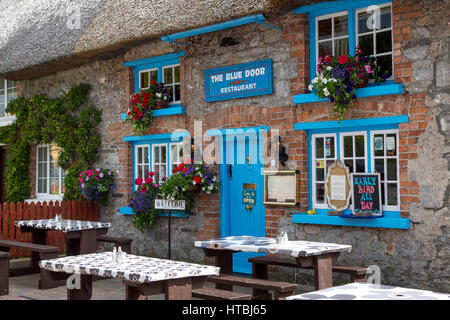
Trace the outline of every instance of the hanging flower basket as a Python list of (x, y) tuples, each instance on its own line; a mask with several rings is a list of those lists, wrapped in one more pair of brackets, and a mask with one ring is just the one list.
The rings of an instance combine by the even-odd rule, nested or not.
[(338, 57), (328, 56), (319, 58), (316, 77), (311, 82), (308, 89), (321, 99), (328, 99), (333, 105), (333, 112), (338, 121), (342, 120), (348, 108), (353, 106), (354, 100), (356, 100), (355, 90), (366, 86), (371, 79), (377, 84), (389, 78), (386, 70), (382, 75), (380, 69), (376, 62), (376, 58), (363, 55), (361, 49), (357, 48), (354, 56), (348, 55), (342, 55)]
[(168, 101), (160, 100), (156, 100), (155, 102), (154, 109), (162, 109), (167, 107), (169, 103)]
[(190, 185), (189, 187), (189, 191), (192, 193), (199, 193), (201, 191), (201, 187), (198, 183), (197, 185)]

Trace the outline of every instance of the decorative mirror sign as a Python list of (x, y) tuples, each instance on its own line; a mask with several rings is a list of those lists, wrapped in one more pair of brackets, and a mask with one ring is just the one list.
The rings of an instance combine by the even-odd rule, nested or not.
[(350, 203), (351, 195), (351, 186), (349, 168), (340, 160), (338, 160), (330, 166), (328, 170), (325, 187), (325, 193), (327, 201), (329, 207), (336, 211), (334, 212), (330, 212), (329, 215), (343, 215), (343, 210), (347, 209)]
[(297, 206), (299, 203), (298, 195), (299, 187), (299, 170), (281, 170), (279, 171), (264, 171), (264, 204), (274, 205)]

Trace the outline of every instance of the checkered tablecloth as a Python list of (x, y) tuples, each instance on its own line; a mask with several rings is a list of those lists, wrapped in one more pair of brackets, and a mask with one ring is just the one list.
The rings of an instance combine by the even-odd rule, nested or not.
[(99, 222), (72, 220), (64, 219), (57, 221), (54, 219), (41, 219), (39, 220), (32, 220), (16, 221), (15, 224), (18, 227), (30, 227), (38, 229), (55, 230), (66, 232), (85, 230), (93, 229), (106, 228), (111, 227), (111, 223)]

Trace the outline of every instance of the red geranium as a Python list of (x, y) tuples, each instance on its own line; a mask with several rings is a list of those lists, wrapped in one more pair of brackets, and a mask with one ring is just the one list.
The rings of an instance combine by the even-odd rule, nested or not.
[(153, 181), (153, 179), (149, 177), (145, 178), (145, 183), (148, 184), (152, 183)]
[(345, 64), (349, 62), (349, 60), (347, 56), (345, 55), (341, 55), (339, 58), (338, 62), (341, 64)]
[(193, 182), (194, 180), (196, 184), (200, 184), (201, 180), (202, 179), (197, 176), (196, 175), (193, 179)]
[(143, 181), (144, 180), (140, 177), (139, 176), (136, 180), (135, 178), (135, 184), (137, 185), (141, 185)]

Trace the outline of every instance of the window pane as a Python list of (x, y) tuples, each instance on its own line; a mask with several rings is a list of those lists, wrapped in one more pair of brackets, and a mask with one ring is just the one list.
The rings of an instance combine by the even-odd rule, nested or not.
[(373, 40), (373, 36), (372, 34), (368, 34), (370, 35), (360, 36), (358, 39), (359, 48), (362, 50), (363, 55), (367, 55), (370, 56), (374, 54), (374, 47)]
[(345, 39), (341, 39), (335, 40), (335, 46), (334, 55), (337, 56), (344, 55), (348, 55), (349, 47), (349, 43), (348, 38), (343, 38)]
[(181, 96), (180, 91), (180, 85), (175, 85), (175, 101), (180, 101)]
[(17, 95), (16, 97), (16, 88), (9, 88), (7, 91), (7, 100), (8, 102), (14, 99), (16, 99)]
[(339, 17), (334, 17), (334, 35), (335, 37), (348, 35), (348, 17), (346, 16), (341, 16)]
[(142, 72), (141, 75), (141, 79), (140, 88), (148, 88), (149, 86), (149, 76), (148, 72)]
[(375, 156), (384, 156), (384, 136), (382, 135), (375, 135), (374, 138), (374, 150)]
[(364, 12), (358, 14), (358, 31), (361, 35), (361, 33), (365, 33), (371, 31), (371, 29), (369, 29), (368, 23), (368, 19), (371, 15), (371, 14)]
[(396, 156), (396, 147), (397, 143), (396, 134), (387, 134), (386, 137), (386, 155), (389, 156)]
[(162, 146), (161, 149), (161, 153), (162, 159), (161, 163), (165, 163), (167, 162), (166, 157), (167, 153), (166, 146)]
[(316, 181), (325, 181), (324, 168), (316, 168)]
[(174, 70), (170, 67), (171, 68), (165, 68), (164, 71), (164, 83), (167, 84), (171, 84), (173, 83), (172, 70)]
[(0, 90), (4, 90), (5, 88), (5, 80), (4, 79), (0, 79)]
[(349, 157), (353, 157), (353, 137), (351, 136), (344, 136), (344, 157), (349, 158)]
[(332, 42), (330, 41), (325, 41), (327, 42), (322, 42), (318, 44), (318, 49), (319, 49), (318, 53), (319, 57), (324, 57), (330, 55), (332, 55)]
[(159, 147), (155, 147), (154, 150), (154, 163), (160, 163), (160, 149)]
[(385, 196), (385, 183), (381, 183), (381, 188), (382, 194), (381, 192), (382, 205), (386, 205)]
[(161, 165), (160, 178), (161, 176), (160, 181), (161, 181), (165, 178), (167, 178), (167, 174), (166, 165)]
[(377, 65), (380, 66), (380, 69), (382, 75), (386, 70), (387, 72), (388, 77), (391, 77), (393, 73), (392, 56), (390, 53), (389, 55), (378, 57), (377, 58)]
[(335, 144), (334, 137), (327, 137), (325, 140), (325, 154), (327, 158), (334, 158), (335, 152)]
[(359, 160), (356, 160), (356, 172), (357, 172), (361, 173), (366, 172), (365, 167), (365, 160), (361, 159), (357, 159)]
[(385, 7), (380, 10), (381, 18), (381, 26), (380, 24), (381, 29), (390, 28), (391, 26), (391, 6), (387, 6), (389, 7)]
[(355, 136), (355, 153), (356, 157), (365, 157), (365, 137), (362, 135), (358, 136)]
[(332, 32), (332, 19), (330, 18), (328, 19), (320, 20), (318, 23), (318, 31), (319, 29), (318, 39), (321, 40), (327, 39), (331, 38)]
[(166, 87), (169, 92), (171, 96), (171, 100), (170, 98), (169, 102), (173, 102), (173, 86), (169, 85), (170, 86), (166, 86)]
[(5, 116), (5, 104), (1, 101), (5, 101), (3, 100), (4, 98), (5, 97), (0, 94), (0, 117), (3, 116)]
[(150, 71), (150, 81), (158, 82), (158, 71), (156, 70), (152, 70), (154, 71)]
[(397, 184), (387, 184), (387, 191), (388, 189), (387, 200), (388, 204), (386, 205), (390, 205), (394, 206), (398, 205), (398, 197)]
[(176, 66), (175, 68), (174, 66), (174, 82), (176, 83), (180, 83), (180, 66)]
[(345, 165), (349, 168), (349, 172), (352, 173), (354, 172), (353, 164), (353, 160), (345, 160)]
[(376, 159), (375, 162), (375, 172), (380, 173), (381, 180), (384, 181), (384, 159)]
[(396, 181), (397, 179), (397, 159), (387, 159), (387, 180), (392, 181)]
[(325, 203), (325, 196), (324, 198), (325, 192), (324, 185), (323, 183), (319, 183), (317, 184), (316, 185), (316, 203), (320, 203), (321, 204)]
[(316, 143), (316, 158), (324, 158), (324, 148), (323, 146), (324, 142), (324, 138), (317, 138), (315, 139)]
[(377, 54), (385, 53), (387, 52), (391, 52), (392, 50), (392, 34), (390, 30), (384, 32), (380, 32), (376, 34), (376, 42)]

